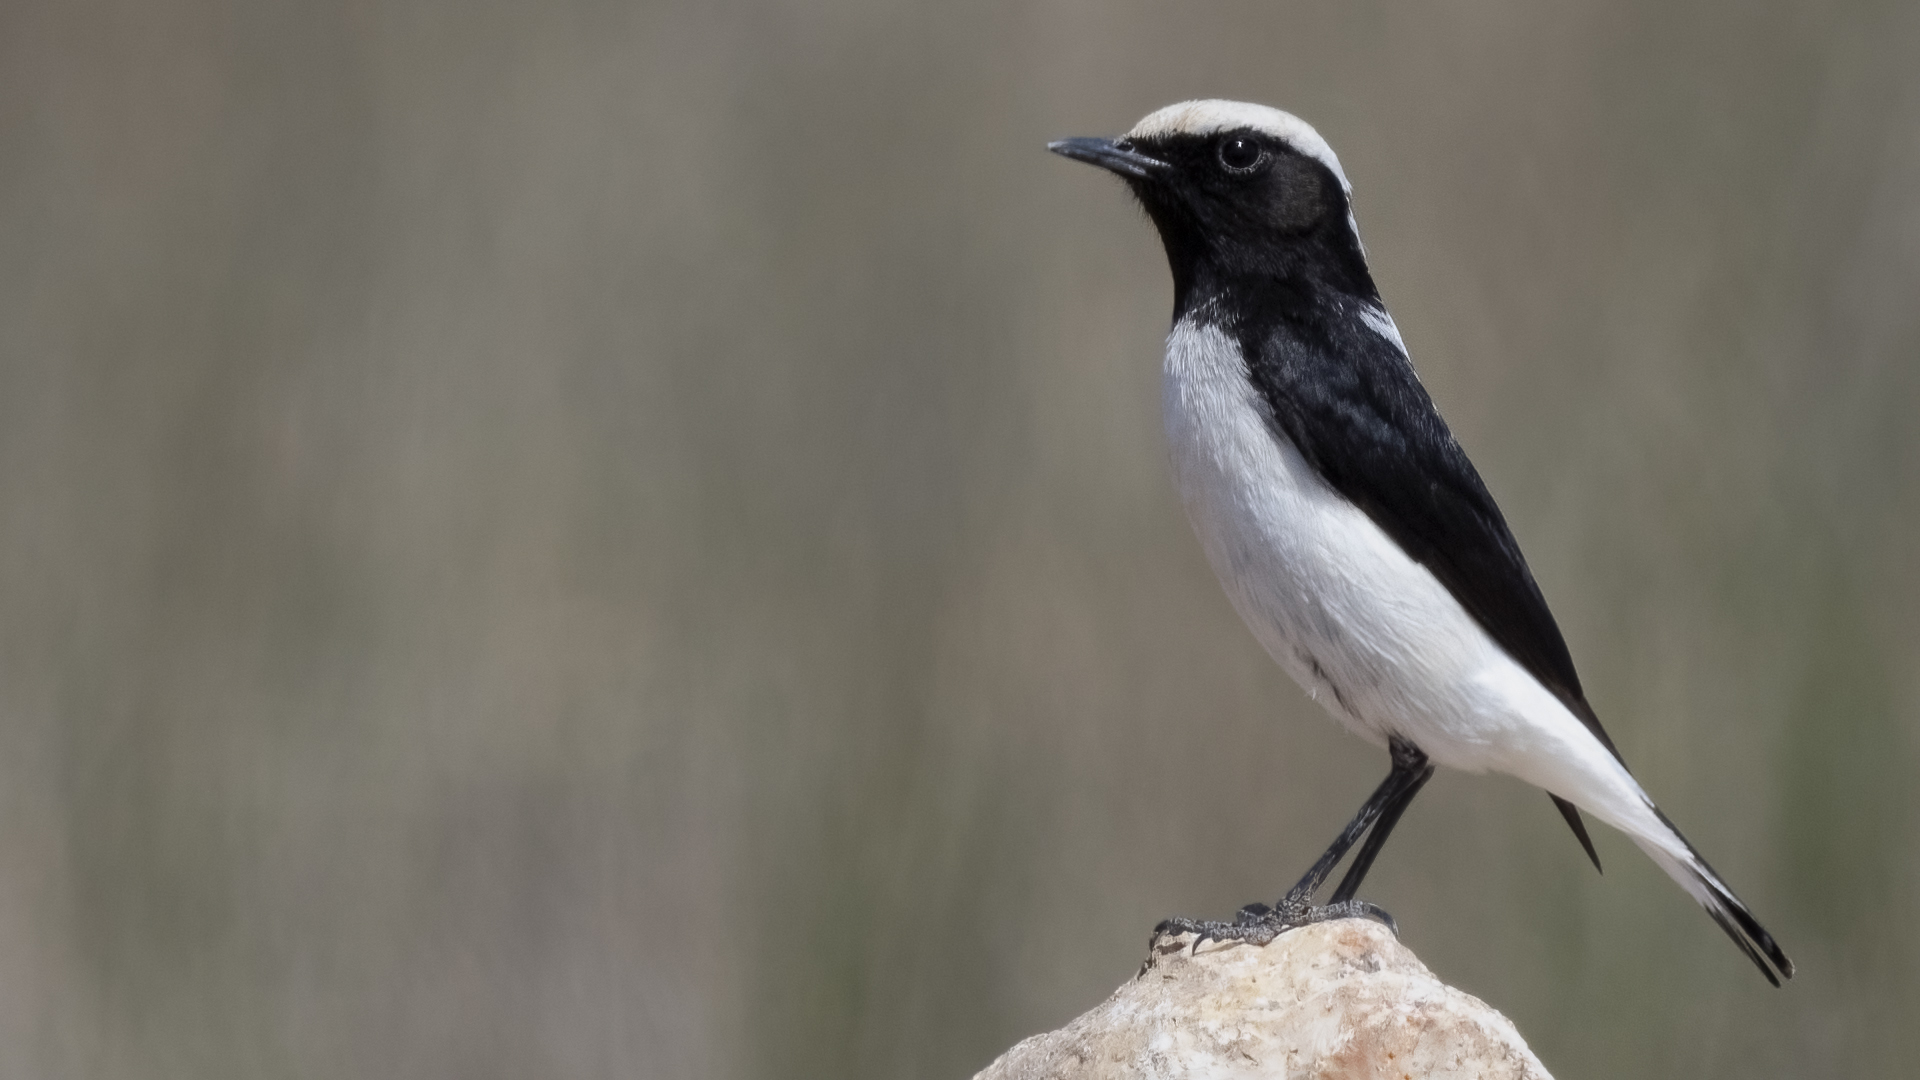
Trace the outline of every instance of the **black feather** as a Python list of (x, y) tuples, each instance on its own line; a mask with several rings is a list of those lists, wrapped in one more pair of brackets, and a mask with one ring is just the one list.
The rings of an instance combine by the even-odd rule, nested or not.
[(1619, 754), (1587, 701), (1563, 638), (1501, 512), (1474, 467), (1438, 413), (1399, 345), (1360, 317), (1378, 299), (1284, 281), (1253, 279), (1232, 284), (1232, 304), (1215, 305), (1224, 328), (1237, 338), (1275, 426), (1335, 489), (1360, 508), (1413, 558), (1429, 570), (1503, 649), (1560, 699), (1617, 759)]
[[(1767, 967), (1758, 957), (1763, 953), (1784, 977), (1790, 978), (1796, 973), (1793, 963), (1742, 901), (1720, 880), (1719, 876), (1665, 814), (1655, 806), (1653, 811), (1659, 819), (1687, 848), (1693, 859), (1695, 877), (1704, 885), (1718, 903), (1707, 907), (1708, 911), (1727, 933), (1766, 971)], [(1768, 977), (1777, 987), (1778, 983), (1769, 971)]]
[(1619, 755), (1585, 698), (1565, 642), (1495, 501), (1425, 392), (1399, 342), (1383, 332), (1385, 311), (1353, 228), (1345, 185), (1327, 166), (1280, 140), (1249, 130), (1232, 134), (1265, 146), (1270, 164), (1245, 175), (1226, 174), (1213, 163), (1217, 137), (1184, 135), (1147, 140), (1139, 147), (1168, 167), (1159, 174), (1131, 177), (1128, 182), (1162, 235), (1175, 285), (1175, 316), (1218, 327), (1236, 339), (1277, 432), (1290, 440), (1328, 483), (1364, 511), (1416, 561), (1427, 567), (1497, 643), (1554, 693), (1615, 756)]
[[(1219, 136), (1186, 135), (1148, 140), (1141, 146), (1165, 167), (1128, 180), (1162, 236), (1175, 283), (1175, 317), (1218, 328), (1235, 339), (1276, 436), (1289, 441), (1329, 485), (1364, 512), (1414, 560), (1428, 569), (1492, 639), (1568, 708), (1617, 760), (1621, 757), (1586, 699), (1564, 640), (1498, 506), (1429, 398), (1390, 325), (1353, 228), (1345, 186), (1325, 164), (1259, 132), (1245, 130), (1231, 135), (1261, 143), (1266, 167), (1224, 172), (1210, 160)], [(1777, 986), (1769, 961), (1789, 978), (1794, 968), (1773, 940), (1695, 853), (1693, 871), (1706, 886), (1709, 912)], [(1597, 868), (1600, 862), (1576, 807), (1555, 795), (1554, 803)]]
[(1576, 836), (1598, 872), (1604, 873), (1597, 853), (1578, 810), (1574, 804), (1556, 795), (1549, 794), (1554, 804)]

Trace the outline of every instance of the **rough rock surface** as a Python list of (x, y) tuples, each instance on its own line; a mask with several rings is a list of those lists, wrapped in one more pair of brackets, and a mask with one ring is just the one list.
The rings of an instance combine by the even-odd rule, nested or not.
[(1361, 1078), (1486, 1078), (1490, 1080), (1552, 1080), (1509, 1021), (1482, 1001), (1440, 982), (1386, 927), (1370, 920), (1346, 919), (1291, 930), (1264, 947), (1212, 942), (1190, 957), (1190, 934), (1156, 939), (1141, 972), (1106, 1001), (1058, 1031), (1025, 1039), (976, 1076), (975, 1080), (1143, 1080), (1147, 1078), (1298, 1078), (1304, 1080), (1357, 1080)]

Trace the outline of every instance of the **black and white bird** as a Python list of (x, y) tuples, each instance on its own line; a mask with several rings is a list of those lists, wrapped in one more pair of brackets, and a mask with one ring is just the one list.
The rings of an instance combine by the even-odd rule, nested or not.
[[(1233, 924), (1171, 919), (1162, 928), (1198, 932), (1199, 938), (1263, 942), (1292, 927), (1334, 916), (1386, 914), (1353, 897), (1383, 842), (1435, 766), (1510, 774), (1547, 791), (1597, 868), (1582, 809), (1625, 833), (1702, 906), (1776, 986), (1794, 967), (1766, 930), (1640, 788), (1585, 698), (1567, 646), (1497, 505), (1423, 388), (1369, 272), (1351, 206), (1351, 189), (1335, 153), (1313, 128), (1291, 114), (1252, 104), (1202, 99), (1154, 111), (1120, 139), (1074, 138), (1053, 142), (1050, 150), (1121, 175), (1159, 230), (1173, 275), (1174, 316), (1163, 359), (1163, 411), (1176, 483), (1198, 537), (1233, 605), (1268, 653), (1348, 728), (1391, 754), (1392, 771), (1326, 853), (1276, 906), (1248, 905)], [(1363, 835), (1367, 839), (1325, 907), (1312, 902), (1327, 875)]]

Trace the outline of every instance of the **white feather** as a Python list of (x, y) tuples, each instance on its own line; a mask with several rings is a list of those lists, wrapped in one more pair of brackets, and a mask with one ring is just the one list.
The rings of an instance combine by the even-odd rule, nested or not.
[(1369, 304), (1362, 304), (1358, 310), (1361, 321), (1395, 346), (1404, 357), (1408, 355), (1404, 342), (1392, 317), (1383, 308)]
[[(1380, 746), (1393, 734), (1409, 740), (1439, 764), (1471, 772), (1490, 770), (1510, 774), (1572, 801), (1652, 848), (1691, 865), (1685, 843), (1662, 823), (1637, 783), (1576, 716), (1497, 644), (1430, 571), (1413, 560), (1383, 529), (1324, 481), (1270, 418), (1234, 340), (1188, 315), (1175, 326), (1167, 342), (1162, 402), (1176, 483), (1203, 548), (1237, 611), (1270, 654), (1350, 730)], [(1398, 342), (1398, 334), (1383, 312), (1377, 330)]]

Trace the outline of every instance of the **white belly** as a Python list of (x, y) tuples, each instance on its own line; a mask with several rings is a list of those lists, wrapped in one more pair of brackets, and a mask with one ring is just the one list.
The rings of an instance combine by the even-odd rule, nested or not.
[(1521, 773), (1516, 758), (1547, 736), (1594, 742), (1576, 720), (1490, 638), (1429, 570), (1415, 562), (1367, 515), (1332, 489), (1267, 418), (1266, 407), (1248, 379), (1236, 343), (1216, 329), (1182, 321), (1169, 336), (1164, 373), (1164, 413), (1176, 483), (1204, 549), (1235, 607), (1263, 646), (1303, 687), (1352, 730), (1378, 745), (1397, 733), (1449, 767)]
[(1473, 772), (1494, 769), (1568, 799), (1631, 835), (1709, 909), (1697, 880), (1676, 867), (1698, 864), (1685, 842), (1664, 823), (1628, 771), (1567, 708), (1490, 637), (1427, 569), (1412, 560), (1380, 527), (1330, 487), (1272, 424), (1234, 343), (1220, 331), (1182, 321), (1169, 336), (1163, 382), (1164, 412), (1176, 482), (1201, 543), (1233, 604), (1267, 651), (1350, 729), (1378, 745), (1399, 734), (1442, 765)]

